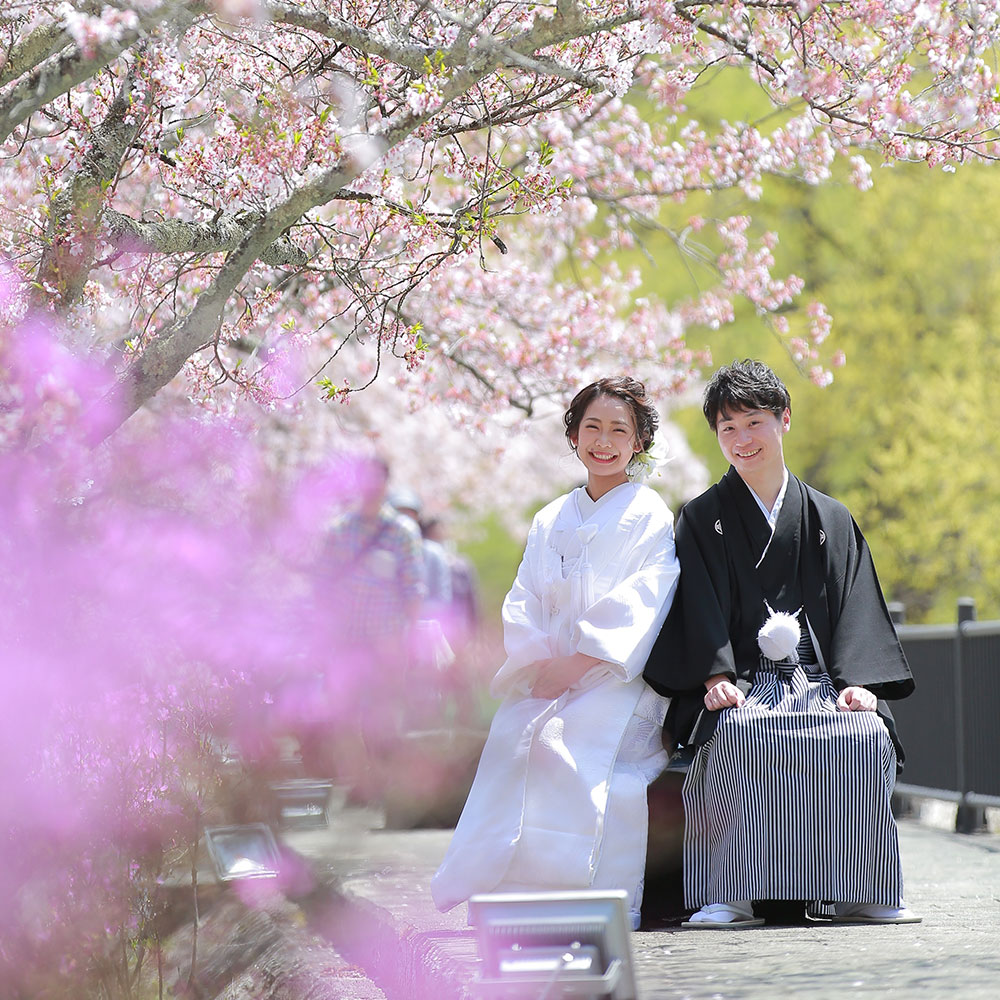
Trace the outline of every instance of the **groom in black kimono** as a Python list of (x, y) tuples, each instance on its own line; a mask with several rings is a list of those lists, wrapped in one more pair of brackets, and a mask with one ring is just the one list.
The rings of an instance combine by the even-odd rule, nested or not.
[[(702, 906), (686, 926), (708, 928), (759, 925), (752, 911), (752, 899), (818, 899), (836, 903), (835, 918), (869, 922), (916, 920), (902, 905), (901, 883), (872, 872), (866, 887), (847, 886), (843, 873), (810, 856), (800, 862), (801, 876), (776, 871), (751, 878), (739, 874), (749, 868), (759, 871), (772, 864), (752, 852), (726, 854), (729, 845), (759, 839), (758, 825), (814, 824), (825, 807), (815, 808), (809, 766), (798, 767), (798, 740), (809, 755), (822, 742), (830, 760), (809, 762), (818, 772), (840, 758), (826, 727), (839, 713), (878, 713), (885, 729), (872, 719), (840, 720), (864, 724), (849, 736), (855, 746), (872, 736), (872, 768), (895, 771), (904, 758), (885, 699), (906, 697), (914, 683), (888, 614), (865, 539), (846, 507), (787, 473), (781, 443), (791, 424), (790, 399), (783, 382), (761, 362), (743, 361), (719, 369), (705, 390), (704, 413), (732, 467), (718, 483), (684, 506), (675, 529), (682, 572), (678, 593), (645, 669), (644, 677), (656, 691), (673, 698), (665, 727), (677, 743), (698, 752), (686, 784), (685, 890), (690, 906)], [(777, 766), (800, 774), (800, 784), (789, 789), (766, 771), (763, 788), (746, 802), (729, 800), (745, 759), (757, 764), (759, 741), (788, 748), (793, 759)], [(777, 664), (763, 657), (757, 634), (773, 611), (796, 616), (797, 649)], [(895, 827), (887, 810), (893, 775), (887, 775), (878, 817), (859, 816), (856, 822), (867, 829), (881, 826), (877, 848), (895, 852)], [(741, 744), (735, 757), (728, 758), (713, 737), (721, 719), (731, 728), (754, 722), (734, 738)], [(776, 714), (752, 718), (738, 712), (752, 692), (755, 711), (764, 704)], [(842, 849), (871, 850), (872, 843), (854, 840), (848, 829)], [(720, 829), (733, 811), (748, 828)], [(870, 775), (846, 776), (848, 795)], [(786, 831), (793, 847), (812, 830)]]

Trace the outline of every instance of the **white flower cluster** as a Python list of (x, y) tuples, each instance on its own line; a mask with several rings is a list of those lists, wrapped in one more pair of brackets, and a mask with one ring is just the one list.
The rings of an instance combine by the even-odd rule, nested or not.
[(654, 440), (645, 450), (634, 455), (626, 468), (626, 474), (630, 481), (643, 483), (653, 474), (659, 475), (659, 469), (670, 460), (665, 447)]

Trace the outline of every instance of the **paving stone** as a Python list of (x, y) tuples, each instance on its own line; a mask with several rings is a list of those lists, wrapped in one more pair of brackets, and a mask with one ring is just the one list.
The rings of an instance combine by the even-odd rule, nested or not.
[[(803, 996), (816, 1000), (880, 997), (926, 1000), (995, 1000), (1000, 994), (1000, 836), (993, 834), (962, 835), (907, 819), (899, 822), (907, 904), (924, 918), (918, 925), (861, 926), (820, 923), (719, 932), (688, 931), (667, 920), (664, 929), (639, 931), (631, 936), (640, 1000), (759, 1000)], [(465, 1000), (477, 973), (474, 933), (465, 925), (464, 906), (444, 915), (434, 909), (427, 885), (451, 838), (448, 830), (390, 831), (378, 828), (377, 814), (346, 810), (327, 829), (286, 834), (285, 843), (308, 859), (323, 888), (316, 896), (327, 900), (326, 909), (314, 922), (350, 960), (362, 966), (392, 1000)]]

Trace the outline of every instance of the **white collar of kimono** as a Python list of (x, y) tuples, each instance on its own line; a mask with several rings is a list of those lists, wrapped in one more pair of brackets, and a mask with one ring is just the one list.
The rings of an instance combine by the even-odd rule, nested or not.
[(576, 497), (581, 521), (586, 521), (593, 512), (606, 501), (624, 488), (633, 484), (623, 483), (614, 487), (596, 500), (590, 497), (585, 485), (578, 488)]
[(789, 479), (789, 475), (787, 467), (783, 467), (783, 479), (782, 484), (773, 506), (769, 511), (768, 508), (752, 488), (747, 484), (752, 495), (766, 518), (771, 531), (772, 537), (774, 532), (776, 524), (785, 496)]

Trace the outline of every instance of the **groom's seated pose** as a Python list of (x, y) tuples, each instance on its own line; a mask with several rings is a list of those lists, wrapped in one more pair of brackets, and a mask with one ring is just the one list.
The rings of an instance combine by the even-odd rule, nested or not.
[(877, 699), (906, 697), (913, 689), (913, 679), (890, 621), (866, 541), (845, 506), (796, 479), (784, 466), (783, 439), (791, 425), (790, 398), (783, 382), (761, 362), (743, 361), (717, 370), (704, 393), (704, 413), (731, 468), (718, 483), (683, 507), (675, 533), (681, 572), (679, 591), (648, 662), (644, 677), (656, 691), (674, 698), (665, 726), (678, 742), (696, 751), (683, 790), (686, 821), (684, 855), (686, 904), (697, 911), (684, 926), (703, 929), (755, 926), (754, 900), (797, 900), (829, 904), (833, 919), (863, 922), (912, 922), (918, 920), (903, 905), (897, 833), (889, 802), (902, 753), (889, 710)]

